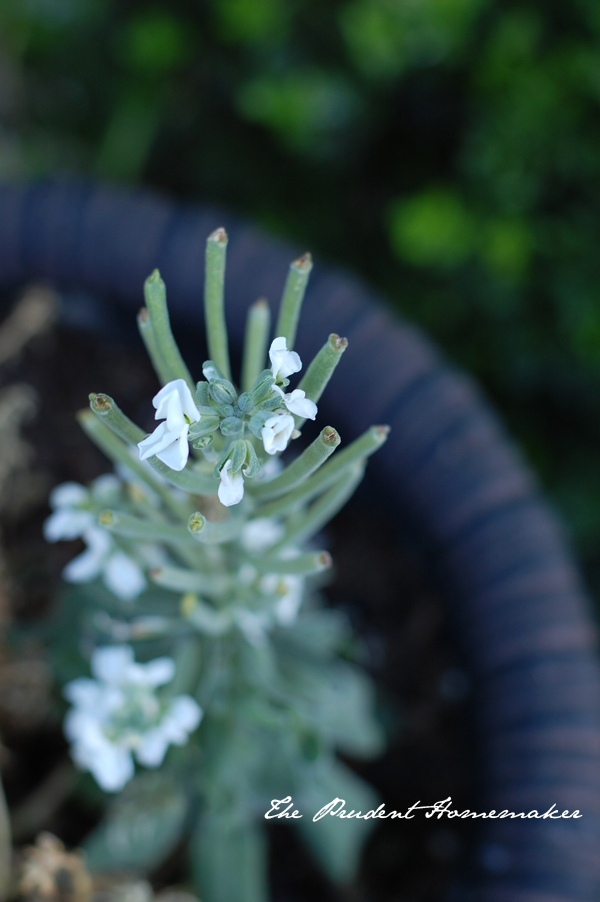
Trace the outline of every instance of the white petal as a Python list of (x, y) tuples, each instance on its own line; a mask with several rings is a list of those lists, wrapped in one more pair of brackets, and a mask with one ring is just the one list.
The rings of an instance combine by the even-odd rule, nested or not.
[(62, 575), (66, 581), (78, 584), (88, 582), (96, 578), (101, 572), (103, 561), (103, 555), (99, 555), (92, 549), (88, 549), (73, 559), (63, 570)]
[(60, 540), (71, 540), (81, 537), (85, 530), (94, 523), (94, 518), (91, 512), (67, 507), (58, 509), (45, 520), (43, 530), (44, 536), (47, 541), (52, 542)]
[(126, 679), (128, 669), (134, 661), (134, 653), (132, 647), (127, 645), (107, 646), (95, 649), (91, 658), (91, 670), (96, 679), (113, 684), (119, 683)]
[(103, 580), (108, 589), (118, 597), (124, 600), (130, 600), (136, 597), (145, 589), (147, 584), (143, 572), (137, 563), (122, 551), (115, 551), (103, 565)]
[(232, 506), (238, 503), (242, 500), (244, 493), (244, 485), (243, 476), (241, 470), (234, 474), (228, 473), (232, 465), (231, 460), (227, 460), (221, 471), (220, 476), (221, 481), (218, 490), (218, 497), (222, 504), (227, 507)]
[(166, 656), (165, 657), (157, 658), (143, 665), (144, 675), (143, 680), (146, 685), (153, 686), (158, 686), (163, 685), (171, 681), (175, 674), (175, 662), (170, 658)]
[(91, 489), (92, 494), (95, 500), (107, 505), (119, 497), (121, 490), (121, 484), (119, 479), (113, 473), (107, 473), (97, 478), (92, 482)]
[(302, 364), (299, 356), (296, 352), (287, 350), (287, 343), (285, 337), (280, 336), (274, 339), (270, 346), (269, 355), (272, 365), (272, 370), (273, 374), (276, 379), (282, 379), (292, 374), (300, 371)]
[(318, 411), (317, 406), (312, 400), (306, 398), (303, 390), (297, 389), (284, 397), (284, 403), (290, 412), (306, 419), (315, 420)]
[(179, 433), (169, 433), (172, 437), (172, 443), (159, 452), (156, 452), (156, 456), (172, 470), (180, 471), (185, 468), (189, 455), (188, 432), (189, 428), (186, 422)]
[(162, 762), (166, 753), (169, 743), (169, 741), (159, 726), (146, 732), (143, 736), (135, 751), (135, 755), (138, 761), (145, 766), (155, 768), (159, 766)]
[(49, 498), (49, 504), (51, 508), (55, 509), (63, 507), (75, 507), (88, 501), (89, 494), (85, 487), (75, 482), (65, 482), (55, 487), (51, 492)]
[(175, 408), (173, 402), (173, 396), (177, 399), (179, 411), (187, 416), (191, 422), (197, 422), (200, 417), (189, 388), (186, 382), (182, 379), (177, 379), (166, 384), (157, 394), (153, 400), (153, 404), (156, 409), (155, 419), (160, 419), (167, 418), (170, 413), (175, 416)]
[(282, 578), (286, 589), (285, 593), (275, 605), (275, 612), (278, 622), (283, 626), (291, 626), (297, 618), (298, 612), (302, 602), (304, 581), (302, 577), (298, 576), (289, 575)]
[(63, 690), (63, 694), (71, 703), (83, 708), (89, 708), (93, 709), (98, 700), (99, 695), (101, 688), (97, 681), (87, 678), (78, 678), (66, 684)]
[(241, 535), (241, 543), (246, 550), (252, 553), (259, 553), (267, 549), (281, 538), (284, 532), (284, 528), (282, 524), (273, 518), (261, 517), (249, 521), (244, 525)]
[(174, 440), (169, 430), (166, 423), (161, 423), (151, 434), (137, 444), (140, 454), (140, 459), (145, 460), (149, 457), (156, 454), (168, 446)]
[(88, 768), (91, 772), (102, 789), (108, 792), (120, 791), (133, 776), (135, 771), (132, 755), (129, 750), (107, 742), (104, 748), (96, 752), (88, 763)]
[(289, 414), (276, 414), (266, 420), (261, 431), (265, 451), (269, 454), (274, 454), (285, 449), (295, 427), (295, 423), (293, 417)]
[(202, 709), (192, 697), (188, 695), (182, 695), (174, 698), (171, 703), (166, 716), (168, 722), (170, 735), (173, 742), (185, 741), (187, 735), (195, 730), (201, 721), (203, 714)]

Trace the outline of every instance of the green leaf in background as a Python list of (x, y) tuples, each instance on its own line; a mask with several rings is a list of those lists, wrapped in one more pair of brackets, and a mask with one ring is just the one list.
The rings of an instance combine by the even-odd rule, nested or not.
[(83, 844), (90, 871), (129, 871), (146, 873), (156, 868), (168, 856), (182, 836), (188, 809), (188, 803), (181, 787), (165, 771), (139, 773), (109, 806), (107, 814), (101, 825), (88, 836)]
[(339, 762), (324, 762), (316, 772), (311, 783), (294, 802), (304, 817), (294, 821), (303, 838), (330, 878), (337, 883), (345, 883), (352, 879), (359, 867), (361, 848), (366, 836), (374, 826), (374, 821), (354, 818), (343, 819), (327, 815), (315, 823), (312, 818), (323, 806), (337, 798), (346, 800), (345, 810), (365, 813), (378, 807), (379, 801), (373, 789)]
[(474, 249), (476, 230), (471, 214), (457, 193), (448, 188), (426, 188), (422, 193), (406, 198), (399, 199), (390, 206), (389, 215), (390, 236), (394, 250), (401, 258), (414, 265), (454, 266), (465, 261)]

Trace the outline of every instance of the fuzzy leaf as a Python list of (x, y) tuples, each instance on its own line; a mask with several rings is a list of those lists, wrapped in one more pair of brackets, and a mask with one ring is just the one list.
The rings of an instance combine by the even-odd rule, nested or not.
[(343, 819), (327, 815), (315, 822), (311, 819), (323, 806), (337, 798), (345, 800), (345, 810), (366, 813), (377, 808), (379, 803), (373, 789), (347, 768), (337, 761), (324, 762), (313, 771), (314, 777), (310, 784), (295, 801), (304, 817), (294, 821), (303, 838), (332, 881), (342, 883), (350, 881), (358, 869), (362, 845), (376, 821), (354, 818)]
[(146, 772), (135, 776), (115, 801), (110, 804), (105, 819), (87, 838), (83, 846), (86, 852), (88, 866), (94, 871), (138, 871), (145, 872), (155, 869), (170, 853), (181, 837), (187, 813), (187, 803), (184, 793), (170, 777), (163, 772)]
[(262, 829), (255, 824), (239, 823), (218, 812), (204, 817), (193, 840), (192, 857), (195, 880), (203, 902), (267, 902), (268, 894), (266, 873), (267, 867), (267, 849)]

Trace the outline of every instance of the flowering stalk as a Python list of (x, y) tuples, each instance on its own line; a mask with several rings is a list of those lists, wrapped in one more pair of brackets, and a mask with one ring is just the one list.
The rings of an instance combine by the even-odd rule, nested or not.
[[(345, 795), (357, 810), (373, 803), (372, 791), (335, 758), (337, 749), (352, 756), (371, 756), (381, 748), (381, 732), (373, 716), (371, 682), (357, 665), (339, 656), (350, 629), (340, 613), (322, 609), (314, 590), (332, 564), (330, 554), (309, 544), (352, 494), (363, 475), (367, 458), (386, 440), (387, 427), (373, 427), (340, 451), (341, 436), (328, 425), (301, 452), (289, 453), (304, 421), (316, 419), (318, 401), (346, 348), (347, 340), (331, 334), (296, 387), (289, 385), (304, 365), (293, 347), (300, 309), (312, 264), (307, 254), (291, 265), (273, 338), (269, 341), (270, 314), (265, 300), (255, 303), (248, 314), (240, 388), (232, 381), (223, 300), (226, 233), (218, 228), (207, 241), (204, 306), (210, 358), (200, 366), (203, 378), (194, 384), (170, 331), (165, 286), (156, 270), (145, 283), (146, 305), (138, 318), (140, 330), (162, 386), (153, 399), (155, 423), (149, 434), (132, 421), (106, 393), (90, 394), (90, 409), (78, 415), (83, 429), (114, 464), (116, 473), (96, 480), (89, 489), (70, 483), (54, 489), (45, 533), (48, 541), (82, 539), (86, 547), (63, 571), (86, 609), (86, 643), (93, 679), (85, 673), (65, 685), (64, 695), (72, 705), (64, 725), (75, 762), (110, 793), (126, 788), (145, 822), (151, 817), (143, 787), (158, 766), (177, 798), (155, 812), (163, 839), (152, 865), (184, 838), (189, 841), (195, 877), (203, 902), (231, 902), (229, 876), (236, 873), (235, 902), (260, 902), (266, 898), (262, 816), (273, 798), (290, 790), (309, 800), (317, 784), (326, 798)], [(358, 859), (360, 832), (343, 830), (324, 835), (315, 848), (331, 878), (348, 880)], [(123, 845), (122, 808), (115, 808), (87, 845), (96, 867), (104, 849)], [(181, 812), (165, 833), (166, 810)], [(140, 869), (134, 853), (122, 868)], [(290, 456), (284, 468), (278, 459), (286, 451)], [(106, 839), (113, 825), (119, 839)]]

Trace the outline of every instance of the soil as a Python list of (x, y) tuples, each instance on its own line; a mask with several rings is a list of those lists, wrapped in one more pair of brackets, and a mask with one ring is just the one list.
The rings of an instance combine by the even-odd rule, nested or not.
[[(469, 689), (446, 618), (444, 600), (415, 551), (400, 541), (365, 489), (329, 528), (329, 542), (335, 563), (335, 577), (326, 591), (329, 604), (346, 609), (364, 645), (365, 663), (379, 683), (381, 715), (390, 735), (388, 750), (380, 760), (368, 764), (351, 762), (378, 790), (387, 810), (405, 811), (416, 801), (426, 805), (451, 796), (457, 806), (474, 808), (472, 744), (469, 733)], [(4, 582), (14, 628), (27, 639), (20, 647), (19, 659), (35, 661), (43, 673), (43, 651), (35, 637), (36, 625), (52, 609), (62, 567), (73, 554), (72, 543), (45, 544), (40, 528), (47, 513), (46, 492), (59, 481), (72, 480), (85, 483), (108, 469), (107, 461), (89, 442), (74, 421), (74, 413), (87, 404), (87, 391), (104, 391), (117, 397), (123, 409), (142, 425), (150, 423), (156, 380), (141, 348), (113, 340), (110, 329), (86, 331), (64, 323), (30, 343), (17, 360), (2, 367), (0, 387), (24, 381), (37, 392), (40, 409), (23, 431), (34, 452), (28, 478), (34, 487), (25, 506), (13, 503), (3, 516), (2, 532), (7, 578)], [(345, 891), (333, 890), (287, 827), (269, 825), (273, 895), (275, 902), (303, 902), (308, 899), (422, 902), (442, 898), (469, 856), (470, 828), (465, 822), (428, 820), (421, 815), (412, 820), (379, 821), (370, 838), (357, 885)], [(32, 716), (20, 716), (0, 703), (3, 775), (10, 804), (17, 809), (67, 755), (48, 679), (33, 688)], [(98, 817), (98, 807), (74, 793), (51, 812), (43, 826), (72, 846), (79, 842)], [(177, 854), (154, 876), (157, 887), (180, 880), (181, 855)]]

